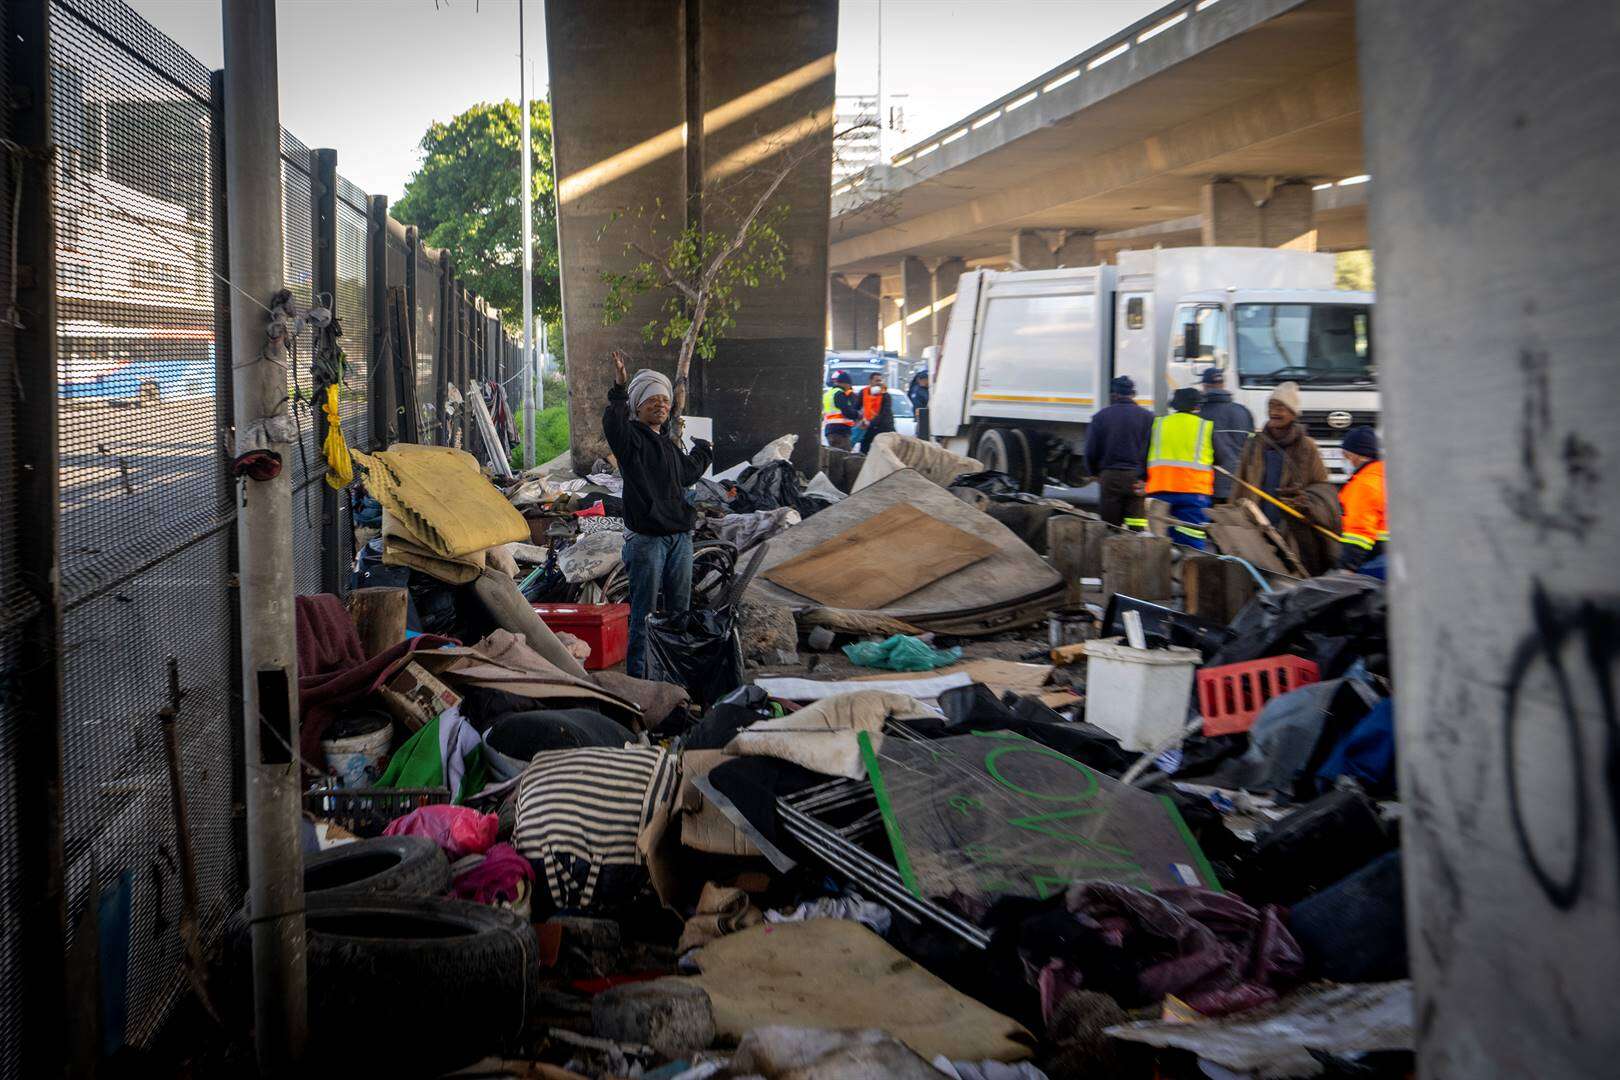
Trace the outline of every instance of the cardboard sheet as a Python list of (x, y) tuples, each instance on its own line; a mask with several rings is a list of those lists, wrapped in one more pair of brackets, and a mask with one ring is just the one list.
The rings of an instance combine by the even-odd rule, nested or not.
[(856, 595), (867, 606), (882, 607), (990, 555), (996, 547), (911, 505), (893, 505), (814, 547), (765, 571), (766, 579), (824, 604), (846, 605)]
[(701, 949), (694, 958), (702, 973), (694, 979), (711, 997), (718, 1034), (738, 1040), (752, 1029), (775, 1024), (826, 1029), (884, 1029), (927, 1059), (942, 1054), (954, 1061), (1016, 1061), (1030, 1057), (1034, 1039), (1020, 1024), (957, 991), (860, 924), (837, 919), (817, 919), (802, 923), (766, 924), (723, 937)]
[[(1006, 613), (1062, 587), (1061, 575), (1008, 529), (911, 469), (891, 474), (775, 537), (752, 588), (761, 592), (765, 601), (787, 605), (800, 614), (828, 608), (874, 611), (902, 620), (915, 619), (932, 624), (984, 611)], [(846, 564), (840, 595), (831, 603), (818, 601), (771, 581), (771, 570), (889, 509), (904, 504), (993, 546), (993, 553), (884, 605), (874, 602)], [(912, 557), (914, 545), (910, 542), (883, 553), (884, 562), (904, 562)], [(1006, 617), (997, 626), (1018, 625)]]

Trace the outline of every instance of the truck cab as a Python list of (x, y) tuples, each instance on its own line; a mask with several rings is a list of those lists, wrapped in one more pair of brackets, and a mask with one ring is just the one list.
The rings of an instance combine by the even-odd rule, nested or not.
[(1279, 382), (1292, 381), (1299, 385), (1302, 403), (1301, 421), (1318, 445), (1334, 479), (1347, 479), (1339, 443), (1344, 432), (1355, 425), (1377, 425), (1378, 404), (1372, 332), (1374, 297), (1372, 293), (1317, 289), (1232, 289), (1193, 292), (1179, 298), (1173, 315), (1164, 366), (1166, 389), (1199, 385), (1203, 373), (1213, 366), (1225, 372), (1224, 386), (1262, 425), (1270, 392)]

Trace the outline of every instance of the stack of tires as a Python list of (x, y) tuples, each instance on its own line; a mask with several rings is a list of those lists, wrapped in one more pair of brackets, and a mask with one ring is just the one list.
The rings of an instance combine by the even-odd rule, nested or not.
[(452, 876), (445, 855), (430, 838), (405, 836), (361, 840), (308, 856), (305, 862), (306, 927), (310, 1044), (309, 1062), (367, 1075), (439, 1075), (516, 1044), (538, 995), (538, 944), (530, 923), (512, 912), (445, 896)]

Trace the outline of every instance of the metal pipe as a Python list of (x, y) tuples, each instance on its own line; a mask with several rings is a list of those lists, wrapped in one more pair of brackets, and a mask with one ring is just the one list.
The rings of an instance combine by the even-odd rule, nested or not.
[(267, 335), (268, 305), (282, 287), (282, 198), (275, 0), (223, 0), (224, 114), (236, 454), (259, 448), (279, 455), (283, 466), (268, 480), (239, 476), (237, 531), (239, 549), (247, 827), (256, 1053), (261, 1073), (288, 1073), (303, 1055), (307, 1032), (304, 904), (300, 847), (299, 766), (291, 749), (298, 744), (290, 475), (294, 430), (287, 399), (287, 350)]
[(531, 109), (529, 99), (524, 10), (524, 0), (518, 0), (520, 59), (520, 89), (522, 134), (521, 191), (522, 208), (521, 223), (522, 260), (523, 376), (522, 402), (523, 422), (520, 427), (523, 469), (528, 470), (535, 466), (535, 382), (532, 358), (534, 354), (533, 321), (532, 158)]

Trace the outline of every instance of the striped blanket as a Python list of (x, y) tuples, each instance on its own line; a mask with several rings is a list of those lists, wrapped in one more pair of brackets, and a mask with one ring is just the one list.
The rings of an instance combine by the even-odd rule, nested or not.
[(539, 866), (553, 905), (558, 909), (605, 907), (630, 899), (647, 877), (638, 842), (645, 828), (672, 806), (679, 773), (675, 757), (658, 748), (629, 745), (618, 748), (584, 748), (538, 753), (519, 781), (513, 847)]

